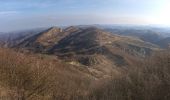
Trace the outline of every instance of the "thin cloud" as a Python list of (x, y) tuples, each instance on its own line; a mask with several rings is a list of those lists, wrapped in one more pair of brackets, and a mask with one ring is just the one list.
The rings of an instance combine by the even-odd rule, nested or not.
[(0, 11), (0, 15), (8, 15), (20, 13), (17, 11)]

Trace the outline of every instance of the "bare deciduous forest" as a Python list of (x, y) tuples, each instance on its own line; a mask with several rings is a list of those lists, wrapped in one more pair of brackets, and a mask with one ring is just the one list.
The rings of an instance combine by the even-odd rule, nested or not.
[[(72, 66), (67, 66), (58, 62), (52, 58), (50, 58), (40, 55), (29, 55), (20, 53), (7, 49), (1, 49), (0, 54), (1, 58), (0, 59), (0, 93), (1, 97), (7, 98), (10, 100), (161, 100), (169, 100), (170, 96), (169, 91), (170, 93), (170, 56), (169, 52), (165, 52), (156, 54), (151, 57), (146, 59), (146, 60), (139, 63), (135, 66), (131, 66), (126, 72), (122, 72), (119, 76), (112, 78), (113, 77), (103, 80), (94, 80), (85, 74), (79, 72)], [(89, 72), (83, 71), (85, 73)]]

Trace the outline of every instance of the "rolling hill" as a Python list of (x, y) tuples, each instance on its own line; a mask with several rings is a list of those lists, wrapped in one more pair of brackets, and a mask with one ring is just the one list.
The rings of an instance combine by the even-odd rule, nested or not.
[[(126, 36), (135, 37), (133, 38), (138, 38), (146, 42), (148, 42), (156, 45), (163, 49), (169, 48), (168, 47), (170, 42), (169, 39), (170, 33), (169, 28), (164, 28), (144, 27), (143, 28), (141, 27), (137, 28), (133, 27), (127, 28), (129, 27), (119, 27), (121, 26), (117, 27), (119, 26), (115, 27), (114, 26), (112, 27), (103, 27), (104, 30), (113, 33), (111, 34), (116, 34)], [(102, 27), (101, 25), (100, 27)]]
[(163, 39), (162, 39), (156, 43), (161, 47), (166, 49), (169, 48), (170, 48), (170, 37), (168, 37)]
[[(156, 94), (149, 96), (155, 99), (160, 90), (156, 86), (162, 88), (161, 92), (163, 92), (160, 97), (169, 95), (168, 93), (169, 87), (164, 87), (165, 80), (168, 80), (168, 75), (169, 53), (161, 49), (168, 46), (169, 38), (164, 39), (164, 38), (154, 44), (140, 38), (134, 36), (126, 35), (114, 34), (103, 29), (97, 28), (92, 26), (88, 27), (84, 27), (70, 26), (71, 27), (64, 28), (52, 27), (38, 32), (38, 31), (30, 33), (28, 32), (18, 35), (10, 40), (8, 35), (7, 38), (1, 38), (3, 45), (7, 48), (0, 48), (0, 86), (0, 92), (3, 96), (21, 99), (21, 98), (35, 100), (76, 100), (99, 100), (105, 100), (106, 96), (110, 100), (114, 99), (118, 97), (123, 100), (122, 98), (129, 98), (133, 92), (134, 96), (130, 98), (146, 97), (149, 95), (142, 95), (149, 89), (151, 95), (155, 90)], [(144, 88), (141, 94), (137, 94)], [(152, 55), (155, 51), (157, 55)], [(155, 82), (160, 83), (162, 84), (155, 84)], [(153, 86), (155, 88), (148, 88)], [(7, 39), (9, 41), (3, 41)], [(164, 52), (158, 52), (162, 50)], [(106, 91), (106, 94), (102, 93)], [(160, 49), (159, 45), (162, 46)]]
[(52, 27), (46, 30), (39, 33), (20, 40), (19, 39), (17, 44), (13, 45), (13, 49), (14, 48), (18, 50), (27, 51), (35, 53), (43, 53), (49, 55), (54, 55), (60, 59), (70, 64), (77, 66), (82, 66), (87, 67), (90, 72), (94, 74), (95, 72), (94, 76), (98, 77), (102, 77), (114, 71), (116, 73), (118, 67), (123, 67), (128, 66), (132, 64), (137, 60), (143, 59), (145, 57), (151, 55), (151, 53), (157, 50), (159, 50), (158, 46), (152, 44), (147, 42), (142, 41), (141, 39), (118, 35), (114, 35), (109, 32), (106, 31), (95, 27), (90, 27), (82, 28), (74, 26), (73, 26), (62, 29), (57, 27)]
[(111, 29), (105, 29), (108, 31), (114, 34), (124, 35), (125, 36), (129, 36), (141, 39), (141, 40), (155, 44), (155, 43), (164, 38), (162, 34), (161, 36), (161, 32), (158, 32), (151, 29), (113, 29), (109, 28)]

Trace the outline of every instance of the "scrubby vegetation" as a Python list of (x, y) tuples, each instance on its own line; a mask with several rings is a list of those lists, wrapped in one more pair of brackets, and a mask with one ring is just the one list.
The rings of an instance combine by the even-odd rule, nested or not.
[[(0, 52), (0, 93), (1, 97), (6, 98), (10, 100), (75, 100), (80, 96), (85, 94), (87, 90), (87, 85), (90, 81), (90, 77), (85, 76), (81, 70), (81, 74), (74, 66), (69, 66), (65, 64), (58, 62), (52, 58), (48, 57), (44, 57), (39, 55), (35, 56), (36, 55), (30, 55), (14, 52), (10, 50), (5, 49), (1, 49)], [(86, 73), (85, 70), (84, 73)]]
[(170, 53), (166, 52), (162, 53), (156, 54), (155, 55), (150, 58), (149, 58), (135, 66), (130, 68), (127, 73), (124, 74), (116, 79), (114, 79), (110, 80), (107, 84), (104, 84), (104, 86), (99, 86), (99, 88), (95, 90), (95, 91), (92, 95), (93, 97), (94, 95), (96, 99), (94, 100), (170, 100)]
[(39, 55), (31, 54), (24, 54), (15, 52), (11, 50), (5, 49), (0, 49), (0, 95), (3, 100), (169, 100), (170, 98), (170, 53), (166, 52), (156, 54), (142, 62), (140, 62), (134, 66), (129, 67), (127, 71), (122, 71), (122, 74), (113, 78), (106, 79), (94, 80), (89, 74), (87, 70), (83, 69), (79, 69), (73, 66), (65, 64), (58, 60), (51, 57)]

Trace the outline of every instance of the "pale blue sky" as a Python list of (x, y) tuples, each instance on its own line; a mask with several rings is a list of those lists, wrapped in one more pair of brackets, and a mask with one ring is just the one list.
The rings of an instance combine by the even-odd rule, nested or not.
[(57, 26), (64, 25), (68, 25), (89, 24), (131, 24), (144, 25), (153, 24), (170, 25), (170, 10), (169, 12), (170, 6), (169, 8), (170, 1), (168, 0), (0, 0), (0, 31), (8, 31), (24, 29), (40, 27), (45, 27), (59, 25)]

